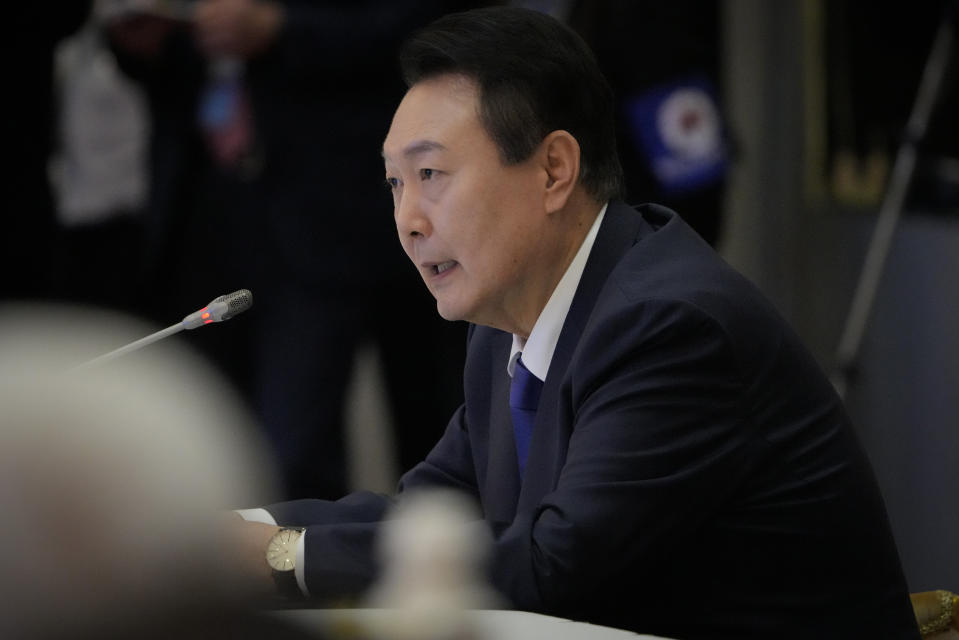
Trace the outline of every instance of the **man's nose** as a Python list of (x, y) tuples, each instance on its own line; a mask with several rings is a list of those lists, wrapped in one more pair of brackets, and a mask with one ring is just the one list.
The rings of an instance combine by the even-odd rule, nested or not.
[(400, 238), (423, 236), (428, 236), (431, 230), (428, 216), (414, 190), (407, 190), (400, 198), (395, 207), (395, 221)]

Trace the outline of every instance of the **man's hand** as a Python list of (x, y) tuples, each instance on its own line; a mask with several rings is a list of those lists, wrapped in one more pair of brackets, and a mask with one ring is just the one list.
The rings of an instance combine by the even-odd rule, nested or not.
[(278, 3), (266, 0), (201, 0), (197, 5), (194, 20), (197, 38), (200, 48), (210, 56), (224, 56), (250, 58), (260, 53), (272, 44), (284, 20), (284, 10)]

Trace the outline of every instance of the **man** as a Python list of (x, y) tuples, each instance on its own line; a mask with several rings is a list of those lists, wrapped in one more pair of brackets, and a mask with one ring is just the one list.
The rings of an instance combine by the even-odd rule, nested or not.
[[(491, 9), (446, 16), (413, 37), (402, 50), (402, 66), (409, 87), (382, 147), (400, 241), (436, 300), (443, 318), (470, 320), (464, 403), (427, 459), (403, 476), (398, 494), (425, 487), (452, 487), (477, 499), (493, 539), (490, 579), (514, 607), (677, 638), (758, 637), (917, 637), (906, 588), (880, 495), (839, 399), (804, 348), (757, 290), (725, 264), (674, 212), (650, 204), (635, 210), (615, 201), (622, 181), (613, 141), (611, 93), (583, 41), (552, 19), (528, 10)], [(378, 574), (372, 545), (391, 498), (356, 493), (337, 502), (301, 501), (269, 506), (269, 520), (307, 528), (304, 534), (253, 522), (242, 527), (250, 568), (266, 584), (271, 571), (261, 558), (272, 536), (274, 549), (299, 548), (295, 569), (300, 587), (320, 599), (360, 593)]]

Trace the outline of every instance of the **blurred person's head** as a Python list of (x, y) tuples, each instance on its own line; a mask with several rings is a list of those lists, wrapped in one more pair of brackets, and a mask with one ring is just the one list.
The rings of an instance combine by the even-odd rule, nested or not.
[(526, 336), (603, 204), (620, 193), (621, 171), (615, 149), (612, 93), (589, 50), (576, 34), (549, 16), (521, 9), (492, 8), (445, 16), (414, 35), (402, 48), (401, 63), (409, 89), (398, 108), (383, 147), (387, 181), (393, 193), (395, 221), (402, 244), (437, 301), (438, 310), (445, 319), (464, 319)]
[(150, 332), (149, 328), (117, 315), (59, 308), (0, 309), (0, 510), (5, 520), (0, 532), (0, 635), (7, 637), (102, 637), (169, 623), (171, 618), (240, 605), (244, 595), (231, 591), (229, 563), (217, 542), (217, 520), (225, 509), (252, 505), (272, 490), (273, 475), (241, 402), (205, 362), (176, 344), (159, 345), (99, 367), (73, 371), (72, 366)]

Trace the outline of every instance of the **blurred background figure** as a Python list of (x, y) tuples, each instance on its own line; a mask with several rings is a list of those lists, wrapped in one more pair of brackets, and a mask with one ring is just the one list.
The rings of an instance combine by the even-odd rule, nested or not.
[(234, 590), (230, 570), (235, 561), (217, 523), (223, 509), (253, 505), (274, 492), (276, 479), (268, 448), (233, 390), (196, 354), (173, 341), (76, 373), (71, 367), (151, 331), (129, 317), (62, 306), (5, 306), (0, 306), (0, 462), (0, 638), (101, 638), (246, 637), (239, 622), (250, 619), (248, 595)]
[(135, 312), (141, 311), (143, 281), (139, 263), (143, 245), (142, 234), (143, 212), (147, 195), (147, 143), (149, 134), (146, 102), (142, 90), (120, 71), (102, 30), (103, 4), (95, 1), (90, 16), (79, 31), (59, 43), (55, 53), (56, 118), (51, 122), (55, 143), (49, 167), (59, 229), (56, 255), (52, 265), (55, 280), (53, 294), (60, 299)]
[(392, 226), (390, 198), (377, 187), (383, 183), (381, 143), (403, 89), (394, 71), (395, 49), (404, 35), (442, 13), (476, 3), (455, 2), (202, 0), (195, 2), (116, 2), (106, 4), (107, 31), (121, 68), (145, 88), (150, 112), (150, 173), (145, 252), (147, 308), (159, 321), (222, 292), (249, 287), (257, 298), (257, 310), (246, 321), (197, 341), (250, 400), (270, 435), (284, 470), (284, 498), (341, 496), (349, 487), (343, 436), (344, 400), (358, 347), (373, 342), (383, 364), (400, 469), (409, 468), (429, 451), (462, 397), (461, 380), (466, 326), (442, 322), (428, 293), (402, 252)]

